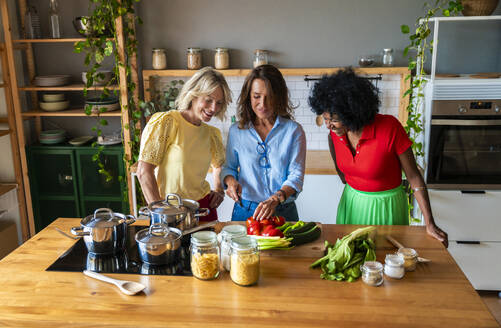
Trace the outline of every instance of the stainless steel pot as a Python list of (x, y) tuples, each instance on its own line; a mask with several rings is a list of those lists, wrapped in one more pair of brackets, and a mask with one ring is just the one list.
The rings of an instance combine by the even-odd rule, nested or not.
[(138, 248), (140, 257), (143, 262), (152, 265), (165, 265), (174, 263), (178, 260), (181, 247), (181, 238), (183, 234), (179, 229), (166, 226), (165, 224), (159, 223), (154, 223), (148, 228), (141, 230), (135, 234), (135, 238)]
[(125, 248), (127, 233), (127, 227), (136, 220), (134, 216), (130, 215), (126, 215), (119, 213), (114, 213), (111, 209), (105, 208), (100, 208), (95, 211), (93, 215), (90, 215), (81, 220), (81, 227), (72, 227), (71, 234), (78, 236), (83, 236), (86, 247), (90, 253), (99, 254), (113, 254), (123, 250)]
[(164, 223), (170, 227), (174, 227), (183, 231), (197, 226), (199, 217), (206, 216), (210, 212), (208, 208), (201, 208), (197, 201), (186, 199), (181, 199), (179, 195), (175, 194), (167, 194), (165, 200), (153, 202), (149, 206), (140, 208), (139, 213), (146, 216), (150, 217), (150, 225), (157, 223)]

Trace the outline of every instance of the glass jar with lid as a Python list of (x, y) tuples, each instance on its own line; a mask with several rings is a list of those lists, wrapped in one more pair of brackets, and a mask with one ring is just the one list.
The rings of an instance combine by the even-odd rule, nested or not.
[(233, 238), (231, 243), (230, 260), (230, 276), (233, 282), (241, 286), (250, 286), (255, 284), (258, 282), (260, 269), (259, 270), (260, 257), (256, 240), (248, 236)]
[(374, 261), (366, 261), (361, 267), (362, 278), (363, 282), (371, 286), (380, 286), (383, 282), (383, 266), (380, 262)]
[(165, 49), (158, 48), (154, 48), (153, 50), (152, 48), (152, 68), (156, 70), (161, 70), (166, 68), (167, 66), (167, 61)]
[(187, 69), (192, 70), (200, 69), (202, 66), (202, 60), (201, 49), (196, 47), (189, 47), (191, 48), (187, 48)]
[(393, 49), (391, 48), (387, 48), (383, 49), (383, 57), (382, 62), (383, 66), (393, 66)]
[(257, 49), (254, 52), (253, 67), (255, 68), (261, 65), (269, 64), (268, 63), (268, 52), (267, 50)]
[(197, 278), (203, 280), (209, 280), (217, 278), (219, 274), (219, 248), (217, 242), (217, 236), (215, 232), (211, 231), (201, 231), (192, 234), (191, 237), (191, 258), (190, 256), (192, 274)]
[(218, 69), (228, 69), (229, 67), (229, 53), (227, 48), (215, 48), (215, 59), (214, 57), (215, 64), (215, 68)]
[(403, 278), (403, 277), (405, 273), (404, 264), (404, 257), (398, 254), (387, 254), (385, 259), (384, 272), (385, 275), (392, 278), (399, 279)]
[(237, 225), (226, 225), (222, 230), (220, 234), (220, 253), (221, 267), (227, 271), (230, 271), (230, 258), (231, 242), (233, 238), (243, 237), (246, 236), (246, 226), (235, 224)]
[(418, 255), (416, 251), (414, 249), (410, 248), (400, 248), (397, 253), (404, 257), (404, 265), (405, 271), (414, 271), (416, 267), (418, 259)]

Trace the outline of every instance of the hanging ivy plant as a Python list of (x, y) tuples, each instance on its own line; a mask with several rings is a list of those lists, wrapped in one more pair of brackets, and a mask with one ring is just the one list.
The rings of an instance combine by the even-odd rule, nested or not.
[[(412, 147), (418, 163), (423, 159), (424, 153), (423, 143), (417, 139), (424, 129), (423, 115), (420, 111), (424, 102), (424, 89), (427, 83), (426, 74), (424, 66), (427, 60), (427, 55), (432, 54), (434, 45), (430, 37), (431, 33), (430, 26), (430, 19), (440, 14), (446, 17), (454, 16), (460, 13), (463, 8), (460, 0), (455, 1), (437, 0), (433, 3), (424, 2), (424, 15), (417, 17), (415, 27), (412, 33), (409, 25), (401, 25), (401, 32), (409, 35), (410, 44), (404, 49), (404, 56), (408, 56), (408, 68), (411, 73), (404, 79), (408, 80), (411, 79), (410, 88), (404, 92), (403, 97), (409, 96), (409, 105), (407, 106), (408, 116), (405, 128), (410, 138), (413, 142)], [(418, 222), (421, 220), (412, 217), (413, 204), (412, 197), (413, 190), (407, 185), (406, 190), (409, 197), (409, 216), (411, 221)], [(414, 72), (414, 78), (412, 78), (412, 72)]]
[[(99, 89), (94, 86), (94, 82), (103, 78), (103, 74), (98, 71), (107, 57), (114, 57), (113, 78), (105, 84), (100, 93), (100, 99), (106, 99), (112, 94), (119, 97), (117, 88), (112, 87), (119, 84), (119, 67), (126, 67), (128, 107), (122, 104), (122, 111), (130, 111), (130, 123), (123, 127), (130, 130), (131, 140), (123, 140), (129, 143), (131, 150), (131, 158), (123, 158), (130, 166), (137, 161), (139, 152), (140, 130), (135, 128), (142, 116), (141, 110), (137, 106), (133, 94), (137, 86), (131, 78), (131, 59), (137, 55), (137, 41), (134, 27), (136, 22), (142, 24), (140, 18), (134, 15), (134, 4), (140, 0), (89, 0), (89, 15), (83, 23), (89, 27), (84, 41), (77, 42), (74, 47), (75, 53), (85, 53), (84, 63), (87, 67), (87, 81), (83, 92), (85, 99), (92, 89), (95, 93)], [(97, 115), (96, 125), (92, 129), (98, 137), (102, 137), (102, 127), (107, 126), (109, 122), (100, 115), (107, 109), (94, 107), (86, 104), (85, 109), (86, 116)], [(95, 142), (91, 145), (96, 148), (96, 152), (93, 156), (93, 160), (97, 163), (99, 172), (105, 176), (107, 182), (114, 178), (101, 160), (104, 147)], [(121, 57), (117, 50), (119, 37), (115, 23), (120, 16), (123, 20), (123, 36), (125, 41), (124, 48), (125, 56)], [(124, 192), (124, 199), (127, 199), (127, 192)]]

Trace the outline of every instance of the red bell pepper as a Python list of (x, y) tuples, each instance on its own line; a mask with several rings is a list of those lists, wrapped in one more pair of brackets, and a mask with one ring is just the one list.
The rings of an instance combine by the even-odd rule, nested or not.
[(283, 225), (284, 223), (285, 225), (285, 218), (281, 216), (274, 216), (272, 219), (274, 223), (275, 228), (276, 227), (279, 227)]
[(260, 235), (261, 233), (261, 224), (257, 221), (253, 221), (247, 228), (247, 234), (250, 235)]

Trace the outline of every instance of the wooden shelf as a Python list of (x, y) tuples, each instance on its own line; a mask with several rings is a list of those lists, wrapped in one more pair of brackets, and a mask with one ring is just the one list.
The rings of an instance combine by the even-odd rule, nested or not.
[[(65, 110), (52, 112), (40, 110), (34, 110), (25, 112), (21, 112), (23, 117), (87, 117), (84, 109), (68, 109), (70, 110)], [(113, 117), (113, 116), (120, 117), (122, 114), (120, 110), (115, 110), (117, 111), (105, 112), (100, 114), (100, 116)], [(94, 113), (91, 117), (98, 117)]]
[[(343, 69), (341, 66), (336, 68), (281, 68), (279, 69), (284, 76), (316, 75), (331, 74)], [(355, 72), (362, 74), (366, 74), (370, 75), (375, 74), (408, 74), (409, 72), (407, 67), (369, 67), (365, 68), (354, 68)], [(171, 69), (173, 70), (143, 70), (143, 76), (146, 80), (150, 76), (159, 76), (182, 77), (191, 76), (197, 72), (196, 70)], [(217, 70), (226, 76), (246, 76), (252, 69), (239, 69)]]
[[(48, 87), (44, 87), (32, 85), (21, 87), (19, 87), (20, 90), (29, 91), (79, 91), (84, 89), (84, 84), (82, 83), (80, 84), (73, 84), (62, 86)], [(105, 86), (98, 86), (96, 87), (92, 87), (88, 89), (89, 91), (96, 90), (103, 90)], [(113, 90), (118, 90), (120, 86), (116, 85), (113, 85), (108, 87), (108, 89)]]
[(1, 196), (12, 190), (17, 188), (17, 185), (15, 184), (0, 184), (0, 196)]
[(3, 136), (9, 135), (10, 134), (10, 130), (0, 130), (0, 137)]
[[(73, 43), (77, 42), (84, 41), (87, 39), (85, 38), (63, 38), (59, 39), (18, 39), (11, 41), (15, 44), (18, 43)], [(113, 38), (109, 38), (106, 40), (114, 40)]]

